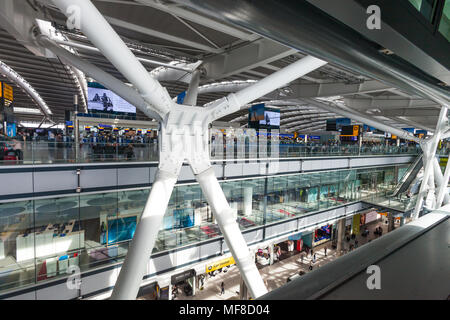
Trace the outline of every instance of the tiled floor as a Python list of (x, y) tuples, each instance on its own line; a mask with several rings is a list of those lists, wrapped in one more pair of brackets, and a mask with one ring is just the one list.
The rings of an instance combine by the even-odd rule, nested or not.
[[(316, 261), (313, 266), (314, 271), (309, 271), (308, 267), (312, 258), (310, 255), (306, 256), (303, 254), (297, 254), (268, 266), (261, 268), (260, 273), (269, 291), (273, 290), (285, 284), (287, 280), (287, 278), (301, 271), (308, 272), (314, 272), (315, 269), (319, 268), (325, 264), (336, 259), (336, 254), (335, 250), (331, 249), (331, 243), (329, 242), (313, 248), (316, 255)], [(239, 300), (239, 291), (240, 275), (237, 266), (233, 266), (225, 273), (221, 273), (213, 277), (208, 277), (205, 282), (203, 290), (197, 290), (196, 295), (187, 297), (182, 294), (178, 294), (177, 300)], [(378, 221), (367, 225), (370, 232), (368, 237), (357, 236), (358, 243), (358, 247), (365, 244), (370, 240), (377, 238), (373, 233), (374, 228), (382, 225), (383, 234), (387, 234), (387, 224)], [(220, 285), (223, 280), (225, 287), (225, 294), (220, 296)], [(348, 250), (350, 244), (354, 244), (353, 239), (348, 243), (344, 239), (344, 249)], [(323, 248), (327, 246), (327, 256), (325, 256)], [(301, 255), (304, 255), (302, 263)]]

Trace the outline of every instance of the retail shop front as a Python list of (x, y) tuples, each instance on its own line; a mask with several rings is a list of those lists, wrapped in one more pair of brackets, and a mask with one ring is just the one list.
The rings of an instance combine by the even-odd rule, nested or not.
[(203, 290), (204, 285), (209, 278), (215, 277), (218, 273), (223, 272), (227, 272), (230, 267), (234, 265), (235, 265), (235, 261), (233, 257), (231, 256), (229, 257), (220, 259), (210, 263), (205, 264), (205, 274), (202, 274), (198, 275), (198, 286), (199, 290)]
[(151, 283), (140, 287), (139, 291), (137, 295), (137, 300), (156, 300), (160, 299), (160, 290), (159, 286), (156, 281)]
[(359, 230), (361, 231), (361, 235), (363, 236), (367, 236), (368, 234), (368, 229), (369, 225), (376, 223), (380, 220), (381, 216), (375, 209), (370, 210), (370, 211), (356, 215), (354, 216), (359, 216)]
[(322, 226), (314, 231), (313, 237), (313, 241), (312, 246), (315, 247), (325, 243), (331, 241), (332, 237), (333, 224), (327, 224), (323, 226)]
[(171, 276), (172, 293), (172, 297), (176, 298), (179, 295), (191, 296), (195, 295), (195, 288), (196, 272), (194, 269), (190, 269), (183, 272)]
[(278, 241), (270, 244), (266, 247), (258, 250), (255, 254), (255, 262), (262, 266), (270, 265), (276, 262), (283, 260), (299, 253), (300, 253), (303, 247), (302, 233), (300, 232)]

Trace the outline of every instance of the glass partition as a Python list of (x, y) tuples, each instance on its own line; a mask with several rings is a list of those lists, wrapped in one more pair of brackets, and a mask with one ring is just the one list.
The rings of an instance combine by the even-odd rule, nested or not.
[(79, 212), (80, 208), (79, 197), (61, 197), (59, 198), (35, 200), (34, 205), (35, 227), (34, 231), (35, 243), (36, 269), (37, 281), (44, 281), (62, 275), (66, 276), (68, 267), (78, 261), (80, 249), (84, 248), (85, 232), (80, 226)]
[[(84, 141), (80, 143), (78, 159), (74, 142), (61, 142), (41, 140), (37, 141), (19, 141), (11, 139), (0, 142), (0, 165), (77, 163), (112, 162), (159, 161), (158, 144), (154, 141), (145, 143), (137, 142), (94, 142)], [(410, 154), (419, 154), (421, 151), (419, 147), (410, 145), (397, 146), (375, 145), (363, 145), (360, 149), (359, 145), (341, 145), (285, 143), (279, 143), (279, 153), (272, 154), (267, 152), (269, 143), (265, 147), (251, 143), (245, 145), (240, 141), (242, 145), (238, 148), (236, 139), (230, 139), (221, 141), (213, 139), (210, 145), (212, 159), (217, 160), (258, 159), (271, 158), (311, 157), (344, 156), (385, 155)], [(16, 145), (20, 144), (20, 148)]]
[(0, 291), (27, 285), (35, 282), (35, 260), (34, 249), (35, 245), (34, 228), (33, 201), (21, 201), (23, 202), (7, 203), (0, 204)]
[[(73, 265), (79, 266), (82, 271), (122, 261), (125, 256), (149, 195), (150, 188), (134, 190), (119, 191), (7, 203), (0, 203), (0, 291), (66, 276), (68, 268)], [(252, 179), (220, 182), (223, 190), (241, 230), (246, 230), (342, 205), (351, 201), (363, 200), (401, 209), (411, 208), (411, 202), (404, 199), (391, 199), (388, 192), (395, 187), (395, 170), (404, 169), (405, 165), (396, 167), (328, 171), (256, 178)], [(213, 214), (198, 184), (176, 185), (170, 200), (153, 252), (160, 252), (215, 238), (221, 235)]]
[(446, 41), (450, 41), (450, 0), (445, 0), (443, 11), (439, 25), (439, 32), (448, 40)]

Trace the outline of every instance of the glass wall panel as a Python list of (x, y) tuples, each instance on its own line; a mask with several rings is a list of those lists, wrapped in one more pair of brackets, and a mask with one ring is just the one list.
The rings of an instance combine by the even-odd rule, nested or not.
[(418, 11), (431, 23), (433, 23), (433, 19), (436, 8), (437, 2), (439, 1), (435, 0), (409, 0), (409, 1), (416, 9)]
[[(105, 264), (115, 262), (119, 256), (118, 243), (122, 243), (126, 233), (127, 225), (127, 221), (121, 221), (118, 217), (118, 192), (108, 193), (85, 195), (80, 195), (80, 223), (85, 236), (84, 249), (80, 254), (79, 263), (81, 270), (85, 270)], [(128, 237), (127, 240), (132, 239)]]
[(34, 232), (33, 201), (18, 202), (0, 204), (0, 291), (18, 287), (34, 283), (35, 279)]
[(85, 231), (80, 224), (79, 213), (79, 197), (60, 197), (62, 198), (45, 199), (35, 200), (35, 228), (34, 232), (35, 242), (35, 247), (36, 269), (37, 281), (42, 281), (59, 276), (67, 276), (67, 269), (72, 264), (77, 263), (81, 249), (85, 248)]
[(445, 0), (445, 4), (444, 6), (442, 15), (439, 26), (439, 31), (449, 42), (450, 40), (450, 0)]

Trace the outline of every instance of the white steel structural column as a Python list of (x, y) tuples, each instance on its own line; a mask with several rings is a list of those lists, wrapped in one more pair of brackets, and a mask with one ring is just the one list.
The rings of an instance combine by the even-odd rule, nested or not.
[[(325, 61), (308, 56), (274, 73), (257, 83), (225, 98), (208, 107), (178, 105), (170, 99), (166, 89), (162, 87), (158, 81), (152, 78), (89, 0), (52, 0), (68, 16), (68, 8), (72, 6), (81, 8), (81, 29), (91, 41), (135, 87), (147, 104), (147, 113), (151, 110), (160, 116), (160, 140), (159, 149), (160, 159), (156, 179), (148, 199), (140, 222), (137, 228), (113, 291), (111, 299), (135, 299), (149, 260), (172, 191), (184, 161), (187, 160), (208, 201), (212, 208), (214, 215), (243, 278), (253, 298), (257, 298), (267, 292), (252, 255), (240, 230), (235, 218), (211, 166), (209, 155), (209, 126), (212, 121), (236, 111), (242, 106), (326, 64)], [(195, 76), (190, 85), (195, 92), (198, 86)], [(140, 103), (139, 109), (146, 109)]]
[(444, 199), (444, 196), (447, 195), (448, 197), (448, 184), (450, 176), (450, 161), (447, 161), (447, 163), (442, 182), (439, 187), (438, 192), (435, 209), (436, 209), (440, 208)]
[[(435, 178), (436, 185), (439, 189), (442, 184), (443, 182), (443, 178), (440, 166), (439, 167), (439, 163), (436, 157), (433, 160), (434, 180)], [(443, 204), (445, 205), (450, 203), (450, 196), (449, 194), (444, 192), (443, 199)]]
[(442, 106), (436, 128), (435, 132), (431, 140), (426, 142), (422, 144), (422, 148), (424, 153), (424, 173), (422, 181), (419, 192), (417, 198), (415, 207), (412, 216), (413, 219), (417, 219), (423, 204), (425, 193), (428, 187), (428, 181), (433, 171), (434, 174), (433, 164), (436, 153), (436, 150), (442, 134), (446, 128), (445, 123), (447, 120), (447, 112), (448, 110), (446, 106)]
[(152, 252), (157, 235), (163, 220), (164, 215), (174, 187), (177, 180), (177, 176), (169, 172), (163, 171), (159, 169), (156, 174), (155, 182), (153, 183), (151, 191), (136, 229), (133, 239), (130, 244), (126, 258), (123, 264), (118, 278), (114, 287), (120, 288), (120, 290), (113, 290), (111, 297), (112, 300), (135, 299), (138, 293), (141, 281), (145, 273), (145, 268)]
[(237, 265), (241, 272), (241, 275), (249, 290), (253, 299), (267, 293), (267, 290), (256, 266), (254, 260), (254, 256), (250, 253), (245, 240), (233, 215), (233, 211), (229, 206), (224, 194), (211, 167), (208, 170), (196, 175), (196, 177), (206, 198), (211, 206), (226, 242), (235, 260)]
[(192, 75), (191, 81), (188, 88), (183, 104), (188, 105), (195, 106), (196, 104), (198, 93), (200, 78), (200, 73), (202, 73), (198, 70), (196, 70)]

